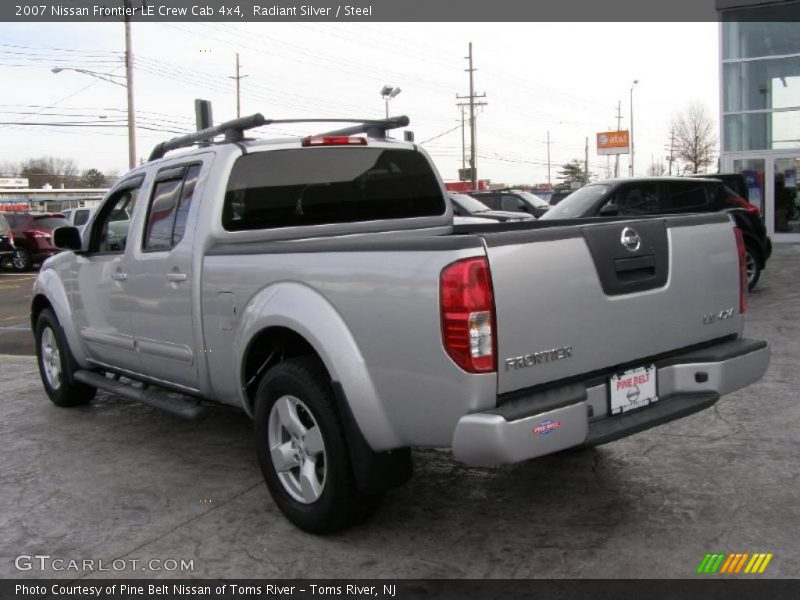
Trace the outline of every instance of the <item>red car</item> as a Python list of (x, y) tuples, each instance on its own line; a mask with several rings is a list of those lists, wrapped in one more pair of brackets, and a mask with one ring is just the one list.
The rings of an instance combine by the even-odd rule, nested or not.
[(52, 245), (52, 233), (56, 228), (70, 226), (69, 222), (61, 213), (44, 213), (17, 212), (13, 213), (4, 213), (13, 233), (13, 238), (15, 247), (12, 258), (12, 266), (17, 271), (26, 271), (31, 269), (35, 264), (40, 263), (60, 251)]

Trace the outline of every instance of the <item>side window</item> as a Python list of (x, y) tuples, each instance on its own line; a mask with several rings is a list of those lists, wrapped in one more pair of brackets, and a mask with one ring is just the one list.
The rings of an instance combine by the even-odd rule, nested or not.
[(186, 228), (187, 219), (201, 165), (193, 165), (188, 168), (171, 169), (162, 179), (156, 182), (148, 212), (147, 225), (143, 246), (145, 250), (156, 251), (164, 251), (172, 249), (183, 238)]
[(518, 197), (514, 195), (508, 194), (503, 194), (501, 197), (501, 209), (507, 211), (512, 211), (516, 212), (525, 211), (525, 207), (523, 201)]
[(202, 165), (192, 165), (189, 169), (185, 178), (180, 202), (177, 210), (175, 224), (173, 232), (173, 246), (180, 242), (185, 233), (188, 216), (197, 182)]
[(687, 182), (670, 182), (668, 185), (668, 193), (663, 206), (663, 211), (680, 211), (689, 212), (701, 210), (705, 210), (708, 206), (709, 201), (706, 191), (706, 185), (700, 182), (685, 181)]
[(130, 225), (130, 219), (139, 194), (139, 187), (120, 190), (107, 200), (100, 210), (100, 214), (93, 228), (89, 251), (105, 253), (123, 253), (127, 243)]
[(659, 210), (659, 205), (657, 191), (657, 182), (631, 185), (620, 188), (609, 203), (614, 205), (618, 210), (618, 215), (641, 215), (657, 213)]
[(89, 218), (90, 212), (89, 210), (76, 210), (74, 216), (73, 225), (78, 226), (84, 225), (88, 222)]

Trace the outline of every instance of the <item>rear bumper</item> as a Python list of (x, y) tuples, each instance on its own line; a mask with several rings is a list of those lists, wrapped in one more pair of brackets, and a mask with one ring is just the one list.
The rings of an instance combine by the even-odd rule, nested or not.
[(609, 394), (606, 378), (591, 380), (521, 397), (505, 403), (490, 411), (465, 415), (457, 424), (452, 445), (455, 457), (462, 462), (478, 466), (486, 466), (517, 462), (576, 446), (602, 444), (691, 414), (712, 406), (721, 396), (756, 382), (764, 375), (769, 364), (770, 350), (767, 342), (756, 340), (731, 340), (722, 343), (657, 361), (657, 401), (644, 408), (620, 415), (608, 416)]

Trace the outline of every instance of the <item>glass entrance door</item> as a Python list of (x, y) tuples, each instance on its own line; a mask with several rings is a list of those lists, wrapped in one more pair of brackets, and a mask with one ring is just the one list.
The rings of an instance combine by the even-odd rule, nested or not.
[(792, 156), (780, 157), (774, 157), (772, 170), (774, 206), (772, 227), (776, 236), (796, 238), (800, 239), (800, 193), (798, 193), (798, 171), (800, 171), (800, 154)]

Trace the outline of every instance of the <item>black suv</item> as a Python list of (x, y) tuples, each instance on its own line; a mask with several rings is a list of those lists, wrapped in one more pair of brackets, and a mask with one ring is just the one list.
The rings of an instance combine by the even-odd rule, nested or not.
[(663, 177), (659, 178), (639, 178), (608, 180), (592, 183), (574, 192), (545, 214), (542, 219), (550, 220), (610, 216), (626, 216), (661, 215), (729, 211), (743, 234), (746, 250), (748, 286), (751, 291), (755, 287), (772, 251), (772, 244), (758, 208), (740, 196), (716, 178)]
[(519, 212), (528, 213), (539, 219), (551, 207), (547, 202), (531, 193), (524, 191), (509, 189), (472, 192), (469, 195), (479, 200), (493, 210)]
[(26, 271), (31, 269), (35, 263), (40, 263), (61, 251), (52, 245), (52, 231), (59, 227), (67, 227), (71, 225), (61, 213), (43, 213), (18, 212), (4, 214), (13, 232), (15, 248), (12, 259), (12, 265), (16, 271)]

